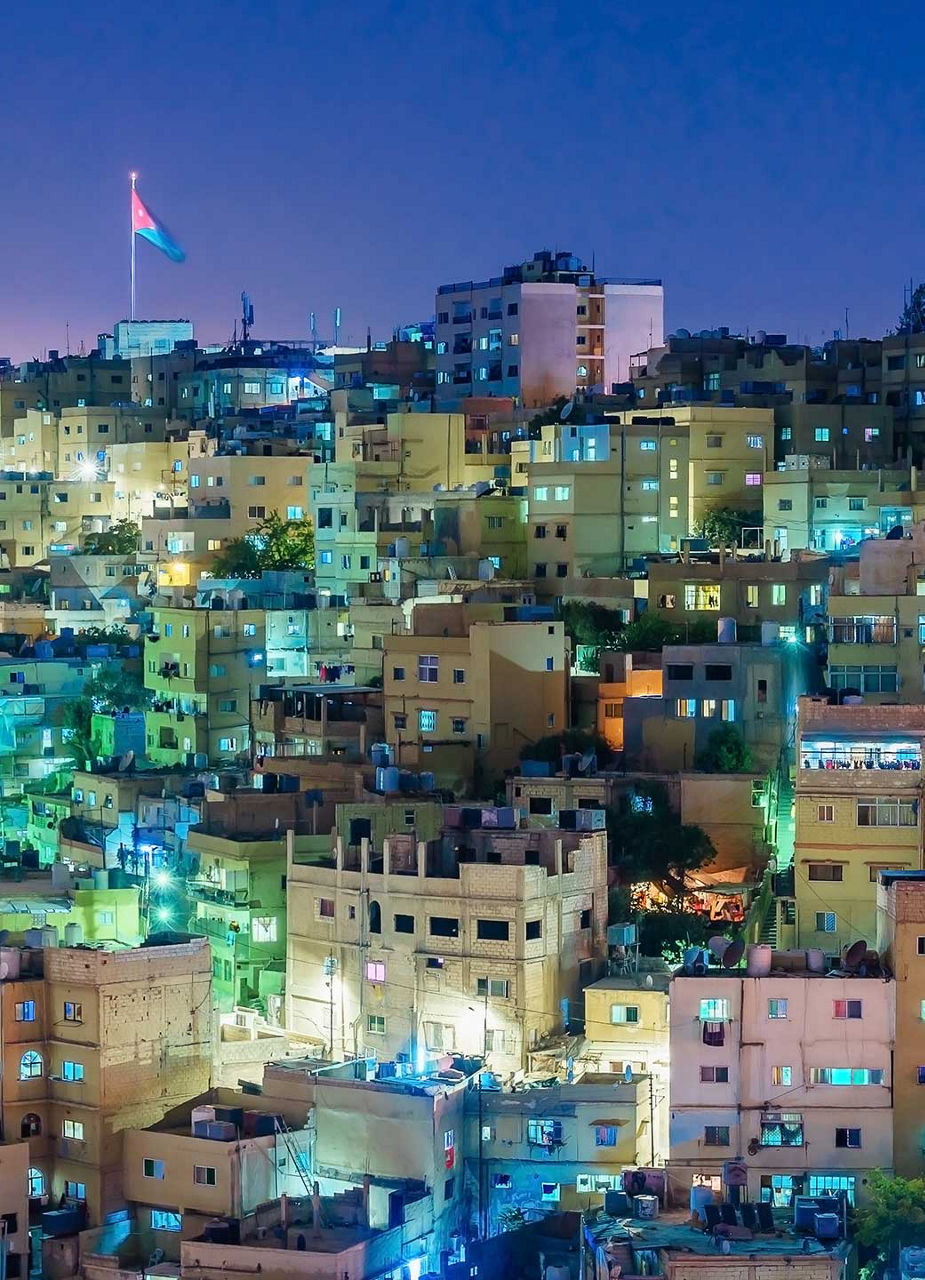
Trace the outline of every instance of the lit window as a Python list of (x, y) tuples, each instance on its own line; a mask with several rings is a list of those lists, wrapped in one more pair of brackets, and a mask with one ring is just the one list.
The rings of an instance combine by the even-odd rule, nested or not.
[(830, 437), (830, 432), (828, 427), (816, 427), (814, 431), (814, 438), (816, 442), (828, 442)]
[(730, 1007), (729, 1000), (725, 998), (701, 998), (700, 1003), (699, 1021), (715, 1022), (728, 1021), (730, 1016)]
[(62, 1061), (62, 1077), (64, 1081), (71, 1082), (82, 1082), (84, 1079), (84, 1064), (75, 1061), (67, 1060)]
[(23, 1080), (34, 1079), (42, 1076), (44, 1067), (43, 1060), (40, 1054), (30, 1050), (23, 1054), (20, 1063), (19, 1079)]
[(639, 1024), (639, 1006), (629, 1005), (615, 1004), (611, 1006), (611, 1023), (616, 1025), (623, 1024)]
[(723, 721), (730, 722), (735, 721), (736, 715), (736, 705), (734, 699), (723, 699), (721, 703), (721, 717)]
[(269, 942), (276, 942), (278, 935), (278, 922), (276, 916), (253, 918), (251, 928), (253, 942), (258, 943)]
[(676, 705), (676, 715), (680, 718), (692, 718), (696, 717), (697, 711), (697, 700), (693, 698), (682, 698), (677, 700)]
[(143, 1177), (159, 1180), (164, 1180), (165, 1176), (165, 1165), (163, 1160), (151, 1158), (143, 1158)]
[(32, 999), (27, 1001), (17, 1002), (14, 1007), (14, 1013), (15, 1021), (22, 1022), (31, 1022), (35, 1021), (35, 1003)]
[(836, 933), (836, 915), (832, 912), (815, 912), (815, 928), (816, 932), (829, 933)]
[(570, 496), (570, 486), (555, 486), (554, 491), (554, 500), (558, 502), (568, 501)]
[(64, 1021), (82, 1023), (82, 1005), (79, 1003), (65, 1001), (64, 1004)]
[(548, 486), (535, 486), (533, 490), (533, 500), (536, 502), (548, 502), (549, 494)]
[(640, 441), (640, 449), (643, 451), (655, 452), (657, 448), (656, 440), (652, 439), (644, 439)]
[(367, 1033), (375, 1035), (386, 1035), (386, 1018), (382, 1015), (371, 1014), (367, 1016)]
[(181, 1230), (182, 1221), (181, 1214), (168, 1210), (152, 1209), (150, 1220), (151, 1229), (177, 1232)]
[(41, 1197), (45, 1195), (46, 1185), (45, 1175), (42, 1171), (34, 1167), (30, 1167), (27, 1176), (27, 1192), (29, 1197)]
[(373, 983), (384, 983), (386, 978), (386, 966), (384, 961), (366, 961), (366, 980)]
[(62, 1136), (69, 1139), (80, 1140), (84, 1140), (84, 1122), (67, 1118), (62, 1121)]
[(436, 732), (437, 726), (437, 711), (432, 709), (421, 709), (419, 712), (419, 731), (423, 733), (431, 733)]
[(433, 655), (423, 655), (418, 657), (418, 681), (428, 683), (437, 683), (439, 679), (439, 660), (437, 656)]
[(748, 448), (759, 449), (763, 448), (763, 436), (750, 434), (746, 436), (746, 442)]
[(771, 1071), (771, 1080), (772, 1086), (779, 1087), (788, 1087), (792, 1085), (792, 1068), (789, 1066), (772, 1066)]
[(752, 487), (760, 486), (762, 482), (762, 477), (761, 473), (746, 473), (745, 478), (745, 486)]

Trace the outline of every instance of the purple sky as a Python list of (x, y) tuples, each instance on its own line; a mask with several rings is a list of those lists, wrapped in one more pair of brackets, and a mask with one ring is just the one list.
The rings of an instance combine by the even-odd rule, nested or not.
[(5, 145), (0, 353), (23, 359), (64, 344), (69, 321), (72, 351), (128, 312), (128, 171), (140, 170), (139, 191), (188, 252), (180, 267), (139, 241), (139, 316), (192, 318), (202, 342), (229, 338), (242, 287), (251, 292), (260, 336), (305, 337), (312, 308), (325, 335), (339, 303), (346, 338), (386, 337), (395, 324), (431, 315), (436, 283), (489, 275), (545, 246), (595, 256), (599, 272), (663, 276), (669, 326), (783, 329), (797, 340), (822, 341), (850, 315), (851, 333), (876, 336), (896, 321), (904, 280), (924, 273), (923, 91), (917, 67), (925, 25), (920, 6), (872, 7), (852, 0), (756, 5), (620, 2), (447, 4), (412, 0), (352, 0), (338, 4), (274, 0), (167, 0), (135, 6), (14, 0), (4, 11), (3, 121)]

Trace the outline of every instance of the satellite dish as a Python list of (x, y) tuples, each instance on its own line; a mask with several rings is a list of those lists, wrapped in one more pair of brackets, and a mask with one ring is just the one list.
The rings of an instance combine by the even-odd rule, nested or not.
[(726, 951), (730, 945), (730, 941), (721, 935), (717, 935), (710, 938), (706, 944), (711, 954), (716, 958), (722, 961)]
[(857, 941), (848, 948), (843, 958), (843, 967), (850, 969), (856, 969), (866, 957), (868, 946), (867, 941), (862, 939)]
[(567, 421), (574, 409), (575, 405), (574, 399), (570, 399), (563, 407), (560, 413), (560, 422), (564, 422)]
[(729, 943), (724, 952), (722, 959), (722, 963), (725, 968), (730, 969), (738, 965), (745, 953), (745, 941), (740, 939)]
[(647, 989), (651, 990), (654, 986), (653, 978), (651, 973), (645, 975), (644, 985)]
[(134, 750), (130, 749), (121, 756), (117, 767), (119, 772), (126, 772), (133, 768), (135, 761), (135, 754)]
[(633, 1079), (633, 1070), (631, 1064), (627, 1063), (624, 1067), (624, 1081), (627, 1083), (632, 1083)]

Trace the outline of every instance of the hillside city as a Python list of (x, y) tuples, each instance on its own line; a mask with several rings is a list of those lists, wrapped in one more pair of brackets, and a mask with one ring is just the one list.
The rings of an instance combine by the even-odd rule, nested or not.
[(604, 277), (572, 253), (542, 251), (490, 278), (435, 285), (433, 316), (361, 345), (261, 338), (247, 296), (232, 342), (200, 346), (190, 320), (121, 320), (89, 350), (0, 366), (0, 1278), (351, 1280), (613, 1280), (637, 1277), (817, 1280), (925, 1272), (925, 868), (925, 473), (925, 290), (912, 290), (893, 333), (804, 346), (777, 332), (665, 331), (662, 281)]

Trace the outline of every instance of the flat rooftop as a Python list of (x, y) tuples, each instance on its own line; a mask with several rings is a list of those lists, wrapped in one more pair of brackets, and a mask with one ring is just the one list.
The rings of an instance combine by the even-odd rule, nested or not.
[(788, 1221), (772, 1234), (757, 1234), (750, 1240), (729, 1240), (729, 1254), (718, 1255), (713, 1235), (691, 1225), (688, 1210), (674, 1210), (652, 1220), (609, 1216), (601, 1211), (595, 1218), (586, 1219), (585, 1228), (589, 1239), (596, 1245), (606, 1246), (609, 1242), (628, 1244), (635, 1250), (657, 1249), (725, 1258), (729, 1256), (745, 1258), (804, 1256), (844, 1256), (848, 1245), (843, 1241), (824, 1244), (813, 1237), (793, 1232)]

